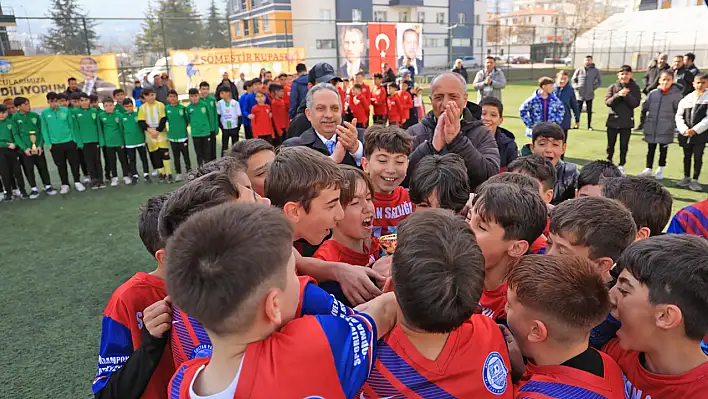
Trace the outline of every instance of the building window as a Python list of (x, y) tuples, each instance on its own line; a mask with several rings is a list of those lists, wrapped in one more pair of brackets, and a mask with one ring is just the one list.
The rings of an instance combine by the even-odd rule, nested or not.
[(544, 23), (545, 21), (545, 17), (542, 16), (541, 18), (541, 22)]
[(254, 18), (253, 20), (252, 18), (253, 28), (253, 34), (256, 35), (260, 33), (260, 28), (259, 23), (260, 18)]
[(458, 24), (462, 25), (466, 24), (465, 23), (466, 16), (464, 12), (462, 13), (458, 13)]
[(408, 22), (408, 15), (409, 15), (407, 11), (402, 11), (400, 12), (399, 13), (399, 22)]
[(334, 39), (320, 39), (316, 40), (316, 47), (318, 50), (331, 49), (335, 49), (336, 44)]
[(242, 22), (238, 21), (237, 22), (233, 24), (234, 30), (234, 35), (237, 36), (241, 36), (241, 23)]
[(250, 34), (250, 24), (249, 26), (250, 21), (246, 19), (245, 19), (241, 22), (243, 22), (243, 35), (245, 36), (249, 36)]
[(527, 21), (530, 25), (531, 21), (531, 17), (529, 17), (531, 16), (527, 17)]
[(263, 15), (263, 32), (269, 32), (270, 30), (270, 16), (268, 15)]
[(244, 11), (248, 9), (248, 7), (247, 0), (239, 0), (241, 5), (241, 11)]
[(436, 47), (440, 47), (440, 42), (438, 38), (436, 38), (424, 37), (424, 47), (434, 48)]
[(480, 25), (480, 15), (478, 14), (479, 15), (475, 15), (475, 25)]
[(374, 21), (377, 22), (386, 22), (388, 19), (387, 15), (387, 11), (375, 11), (374, 14)]
[(320, 21), (323, 22), (327, 22), (331, 21), (331, 10), (329, 9), (320, 9)]
[(362, 13), (361, 9), (352, 9), (352, 21), (355, 22), (360, 22), (362, 19)]
[(436, 22), (439, 24), (444, 24), (445, 22), (445, 13), (443, 12), (441, 12), (436, 14)]
[(423, 12), (418, 12), (418, 17), (417, 21), (420, 23), (424, 23), (425, 21), (425, 13)]
[(240, 7), (241, 5), (239, 0), (234, 0), (232, 3), (232, 13), (237, 13), (239, 10), (240, 12)]
[(453, 38), (452, 41), (452, 46), (455, 47), (470, 47), (472, 41), (468, 38)]

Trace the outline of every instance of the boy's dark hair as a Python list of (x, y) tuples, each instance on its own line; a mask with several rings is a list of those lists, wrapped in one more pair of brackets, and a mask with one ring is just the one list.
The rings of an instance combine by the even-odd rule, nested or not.
[(459, 155), (452, 153), (441, 155), (430, 155), (423, 158), (412, 172), (409, 190), (411, 201), (417, 206), (428, 200), (431, 195), (436, 194), (441, 208), (451, 210), (458, 214), (464, 208), (469, 198), (470, 191), (466, 166), (463, 159)]
[(506, 184), (515, 185), (521, 188), (530, 190), (538, 193), (538, 182), (532, 178), (527, 175), (519, 173), (503, 172), (492, 176), (481, 185), (479, 186), (494, 184)]
[(64, 93), (58, 93), (57, 95), (57, 99), (62, 100), (67, 100), (70, 98)]
[(174, 191), (163, 207), (160, 213), (159, 228), (161, 236), (166, 242), (182, 223), (192, 215), (202, 210), (227, 202), (233, 201), (239, 197), (239, 193), (232, 183), (229, 175), (225, 172), (213, 172), (191, 181)]
[(622, 177), (622, 173), (617, 166), (615, 166), (612, 162), (605, 160), (597, 160), (584, 165), (581, 169), (579, 174), (577, 186), (578, 190), (587, 185), (599, 185), (601, 180), (605, 178), (609, 178)]
[(25, 97), (15, 97), (13, 103), (15, 107), (18, 107), (30, 101)]
[(479, 104), (482, 107), (486, 105), (487, 106), (491, 106), (496, 107), (501, 117), (502, 114), (503, 116), (503, 106), (502, 102), (498, 99), (489, 95), (481, 100)]
[(417, 212), (409, 216), (399, 225), (397, 248), (392, 260), (392, 280), (397, 299), (405, 319), (414, 326), (427, 332), (436, 333), (448, 333), (459, 327), (472, 316), (482, 294), (485, 275), (484, 269), (485, 261), (474, 235), (466, 222), (451, 212), (441, 209), (430, 209)]
[(166, 193), (154, 196), (148, 200), (146, 204), (140, 207), (140, 211), (138, 225), (139, 235), (147, 251), (154, 256), (157, 251), (165, 247), (165, 241), (161, 237), (158, 226), (160, 213), (164, 205), (172, 193)]
[(68, 96), (69, 100), (75, 100), (86, 99), (90, 99), (89, 95), (83, 92), (75, 92), (73, 93), (72, 93)]
[(116, 102), (112, 99), (114, 98), (109, 97), (105, 97), (102, 102), (102, 103), (106, 104), (107, 103), (113, 103)]
[(363, 88), (363, 86), (362, 85), (357, 83), (358, 84), (354, 84), (353, 86), (353, 90), (354, 89), (362, 90)]
[(696, 80), (708, 80), (708, 73), (699, 72), (694, 78), (694, 82)]
[(69, 77), (67, 80), (67, 82), (76, 81), (78, 80), (76, 78), (72, 76), (73, 77)]
[(261, 204), (244, 204), (226, 203), (202, 211), (190, 218), (175, 232), (174, 236), (168, 243), (166, 253), (167, 274), (166, 283), (174, 304), (201, 323), (209, 332), (219, 335), (245, 332), (252, 326), (260, 300), (268, 289), (275, 287), (285, 290), (289, 273), (295, 273), (287, 268), (292, 252), (292, 226), (280, 210)]
[(694, 62), (695, 60), (695, 54), (693, 53), (689, 52), (684, 55), (689, 61)]
[(125, 98), (122, 102), (123, 105), (134, 105), (133, 100), (130, 98)]
[(633, 72), (631, 66), (627, 65), (622, 65), (618, 71), (618, 73), (621, 72)]
[(584, 197), (565, 201), (552, 209), (550, 215), (550, 232), (557, 235), (565, 234), (572, 245), (589, 246), (589, 258), (593, 260), (603, 257), (608, 257), (615, 261), (619, 258), (620, 254), (635, 240), (637, 229), (629, 211), (623, 205), (617, 201), (601, 197)]
[(647, 286), (649, 293), (649, 303), (653, 305), (664, 304), (674, 304), (681, 310), (686, 335), (690, 340), (701, 341), (708, 333), (708, 318), (705, 311), (708, 305), (708, 242), (701, 237), (689, 235), (665, 235), (640, 240), (629, 246), (622, 254), (617, 262), (618, 271), (626, 270), (643, 285)]
[(99, 98), (98, 97), (97, 95), (93, 94), (88, 96), (90, 97), (89, 98), (90, 102), (97, 103)]
[(122, 93), (125, 94), (125, 91), (122, 89), (119, 88), (114, 90), (113, 91), (112, 95), (115, 96), (118, 94)]
[(305, 72), (307, 72), (307, 68), (305, 64), (301, 63), (300, 63), (296, 65), (296, 72), (299, 74)]
[(264, 79), (263, 84), (264, 86), (268, 87), (272, 82), (272, 80), (266, 79)]
[(223, 172), (232, 178), (237, 173), (241, 172), (245, 173), (247, 168), (245, 160), (239, 156), (232, 156), (228, 157), (223, 157), (206, 163), (200, 166), (196, 169), (191, 170), (187, 175), (186, 181), (188, 182), (214, 172)]
[(218, 91), (220, 93), (224, 92), (231, 93), (231, 88), (229, 86), (225, 85), (223, 86), (221, 86)]
[(380, 73), (375, 73), (373, 76), (373, 78), (378, 79), (383, 79), (383, 75)]
[(260, 79), (261, 78), (255, 78), (251, 80), (251, 84), (253, 85), (257, 84), (261, 84), (262, 83)]
[(188, 94), (191, 95), (197, 95), (199, 94), (199, 90), (195, 88), (191, 88), (188, 90)]
[(564, 144), (566, 139), (565, 134), (562, 128), (558, 125), (554, 123), (544, 122), (540, 122), (533, 127), (532, 132), (532, 143), (535, 143), (539, 137), (550, 138), (556, 140), (561, 140)]
[(488, 184), (484, 182), (478, 189), (472, 203), (472, 207), (475, 213), (479, 215), (483, 221), (496, 223), (504, 229), (504, 240), (524, 240), (530, 245), (542, 234), (547, 224), (548, 208), (537, 191), (525, 189), (511, 184)]
[(208, 82), (204, 81), (201, 81), (199, 85), (199, 89), (201, 89), (203, 87), (209, 88), (210, 86)]
[(153, 94), (155, 93), (153, 89), (149, 87), (148, 88), (144, 88), (141, 94), (143, 96), (146, 98), (148, 95)]
[(553, 79), (549, 77), (541, 77), (538, 81), (539, 88), (540, 87), (542, 87), (548, 84), (554, 84), (554, 79)]
[(665, 75), (671, 77), (672, 80), (674, 80), (674, 74), (672, 70), (670, 69), (666, 69), (668, 70), (662, 70), (659, 76), (661, 76), (660, 77)]
[(401, 154), (409, 156), (412, 150), (412, 145), (413, 139), (406, 131), (394, 126), (371, 125), (366, 131), (364, 137), (364, 156), (370, 158), (377, 149), (381, 149), (393, 154)]
[(268, 175), (265, 181), (265, 194), (274, 206), (282, 208), (286, 203), (291, 202), (299, 203), (306, 212), (310, 211), (311, 201), (319, 196), (320, 192), (328, 188), (340, 188), (343, 182), (342, 173), (337, 164), (330, 158), (308, 147), (298, 146), (296, 147), (281, 147), (269, 169)]
[(365, 184), (373, 201), (374, 191), (373, 185), (369, 176), (362, 169), (348, 165), (341, 164), (343, 165), (339, 165), (343, 178), (343, 183), (341, 187), (340, 202), (343, 209), (345, 209), (353, 200), (356, 194), (356, 186), (358, 180), (362, 180)]
[(554, 188), (556, 180), (556, 171), (551, 161), (539, 155), (532, 154), (524, 157), (519, 157), (507, 166), (507, 171), (526, 174), (542, 182), (544, 190), (550, 190)]
[(602, 184), (602, 192), (604, 197), (616, 200), (629, 209), (636, 224), (637, 229), (644, 227), (649, 228), (652, 236), (660, 234), (670, 219), (673, 201), (671, 194), (661, 183), (653, 179), (631, 176), (624, 176), (605, 180)]
[(167, 94), (168, 95), (173, 95), (178, 96), (178, 94), (176, 90), (169, 90)]
[(576, 332), (568, 332), (566, 328), (548, 328), (555, 332), (550, 338), (559, 342), (573, 341), (584, 335), (606, 318), (611, 306), (608, 290), (596, 268), (590, 260), (579, 256), (559, 255), (526, 255), (512, 265), (507, 275), (508, 288), (514, 291), (516, 300), (524, 306), (540, 313), (550, 316), (550, 323), (558, 322)]
[(394, 88), (395, 90), (399, 90), (400, 88), (396, 83), (392, 82), (391, 82), (387, 85), (390, 87)]
[(270, 84), (269, 91), (273, 93), (280, 91), (285, 89), (284, 88), (282, 85), (273, 83), (275, 84)]
[(58, 99), (58, 94), (55, 92), (48, 92), (46, 95), (46, 99), (49, 101), (53, 101)]
[(3, 104), (0, 104), (0, 113), (3, 113), (8, 112), (8, 108)]
[(355, 76), (362, 76), (362, 77), (366, 75), (364, 74), (363, 70), (359, 70), (359, 71), (355, 73)]
[(134, 84), (135, 83), (139, 83), (138, 84), (142, 82), (139, 80), (135, 80)]
[(247, 160), (253, 155), (262, 151), (269, 151), (274, 152), (274, 146), (270, 143), (262, 139), (248, 139), (244, 140), (241, 140), (234, 144), (229, 152), (227, 152), (227, 155), (232, 156), (240, 155)]
[(246, 89), (250, 87), (252, 87), (253, 83), (252, 80), (248, 80), (244, 82), (244, 89)]
[(402, 85), (404, 84), (408, 86), (409, 87), (411, 86), (411, 82), (408, 80), (403, 80), (399, 83)]

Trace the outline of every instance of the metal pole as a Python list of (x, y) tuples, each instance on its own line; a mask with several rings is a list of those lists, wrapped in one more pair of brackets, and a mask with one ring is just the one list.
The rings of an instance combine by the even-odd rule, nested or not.
[(694, 40), (693, 51), (691, 52), (695, 53), (696, 51), (697, 42), (698, 36), (699, 31), (697, 29), (696, 32), (694, 36)]
[(627, 50), (628, 32), (625, 32), (625, 40), (623, 56), (623, 64), (627, 64), (626, 61)]
[(639, 61), (640, 57), (643, 52), (642, 47), (643, 31), (641, 31), (640, 34), (640, 38), (637, 52), (638, 54), (638, 56), (637, 65), (633, 66), (638, 69), (639, 69)]
[(655, 54), (654, 48), (656, 37), (656, 32), (653, 32), (652, 43), (651, 51), (650, 53), (650, 57), (654, 57), (654, 52)]
[(85, 17), (82, 17), (82, 22), (84, 33), (86, 43), (87, 55), (91, 55), (90, 41), (89, 39), (87, 26)]
[(610, 68), (610, 64), (612, 53), (612, 44), (613, 30), (610, 30), (610, 38), (609, 42), (608, 53), (607, 70), (611, 69)]
[(166, 40), (166, 38), (164, 26), (164, 19), (160, 17), (160, 22), (161, 32), (163, 43), (163, 56), (165, 57), (167, 64), (166, 62), (168, 73), (169, 74), (170, 67), (169, 66), (169, 61), (168, 54), (169, 56)]
[(535, 65), (533, 54), (533, 50), (535, 45), (536, 31), (536, 27), (534, 24), (532, 31), (532, 35), (531, 56), (531, 79), (533, 80), (535, 75), (535, 71), (534, 70)]
[(577, 47), (576, 49), (578, 34), (578, 30), (576, 27), (574, 30), (573, 51), (573, 56), (572, 63), (573, 68), (575, 68), (576, 53)]

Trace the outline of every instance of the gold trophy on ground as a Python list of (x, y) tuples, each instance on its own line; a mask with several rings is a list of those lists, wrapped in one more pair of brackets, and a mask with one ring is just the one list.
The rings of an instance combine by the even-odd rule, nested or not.
[(33, 130), (29, 132), (29, 137), (32, 145), (31, 146), (31, 154), (33, 155), (37, 155), (39, 154), (39, 150), (37, 146), (36, 145), (37, 138), (36, 137), (37, 132)]

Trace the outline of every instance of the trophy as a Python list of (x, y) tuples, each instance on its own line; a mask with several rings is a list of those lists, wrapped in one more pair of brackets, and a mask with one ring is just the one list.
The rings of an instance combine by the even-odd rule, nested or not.
[(38, 132), (34, 131), (30, 131), (29, 134), (30, 140), (32, 144), (31, 147), (31, 154), (36, 155), (39, 153), (39, 150), (37, 146), (36, 145), (36, 139), (37, 141), (36, 134)]
[(388, 235), (382, 236), (379, 239), (380, 244), (384, 253), (383, 252), (383, 256), (391, 255), (395, 252), (397, 245), (397, 234), (392, 234)]

